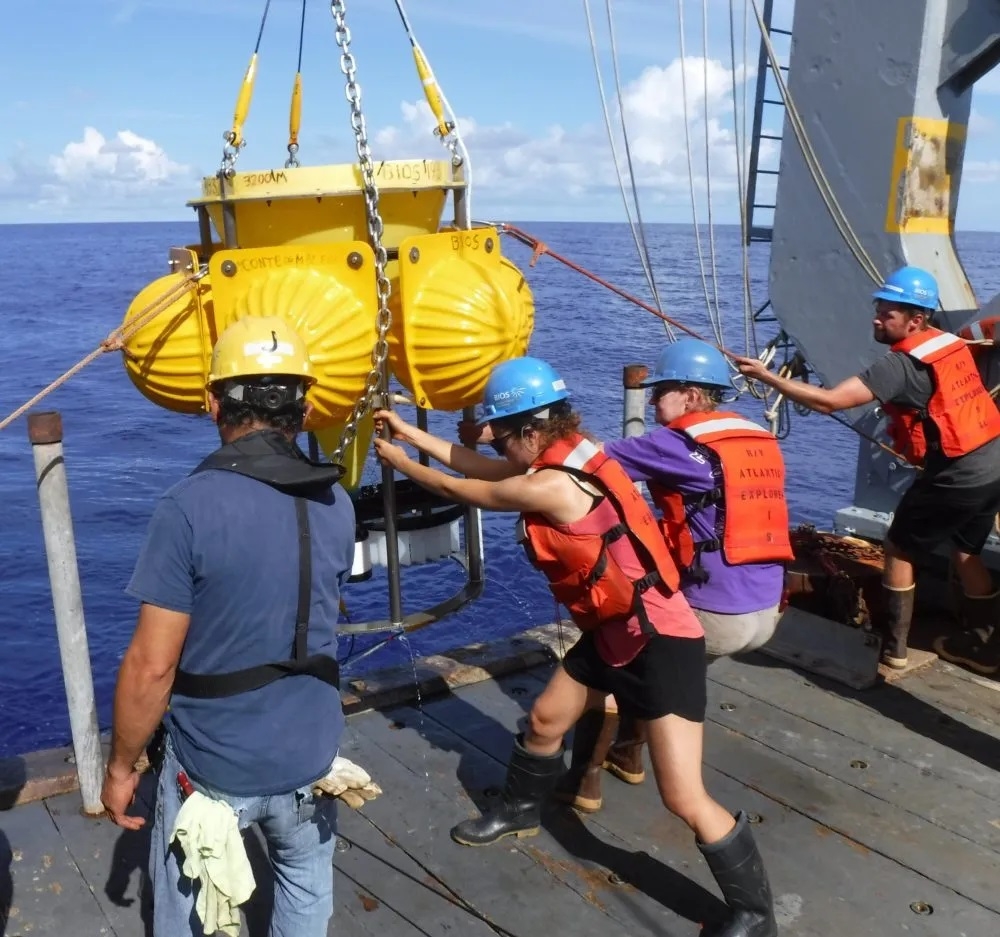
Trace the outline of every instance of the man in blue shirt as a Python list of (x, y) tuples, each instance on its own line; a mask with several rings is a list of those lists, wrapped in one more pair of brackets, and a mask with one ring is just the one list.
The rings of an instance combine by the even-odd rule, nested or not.
[(277, 937), (325, 936), (333, 908), (332, 862), (335, 839), (335, 801), (313, 792), (313, 784), (330, 772), (344, 727), (335, 654), (340, 586), (352, 566), (355, 522), (353, 504), (338, 483), (341, 467), (310, 462), (295, 443), (309, 409), (305, 394), (314, 381), (305, 344), (283, 319), (247, 317), (227, 328), (215, 346), (209, 379), (210, 409), (224, 445), (164, 494), (156, 507), (127, 592), (142, 602), (135, 634), (122, 662), (115, 696), (113, 742), (102, 798), (112, 821), (135, 830), (146, 821), (125, 814), (140, 779), (133, 766), (161, 718), (166, 730), (150, 855), (155, 936), (166, 937), (203, 933), (194, 908), (198, 887), (182, 874), (183, 855), (171, 837), (183, 797), (177, 776), (186, 774), (195, 790), (232, 806), (241, 828), (256, 822), (266, 838), (275, 881), (271, 934)]

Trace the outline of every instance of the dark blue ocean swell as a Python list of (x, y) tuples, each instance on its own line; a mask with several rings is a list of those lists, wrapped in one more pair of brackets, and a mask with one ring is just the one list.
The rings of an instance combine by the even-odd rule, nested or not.
[[(41, 407), (62, 411), (65, 433), (65, 451), (92, 664), (102, 726), (108, 726), (116, 671), (134, 625), (136, 606), (123, 592), (156, 497), (217, 445), (215, 429), (207, 419), (171, 414), (148, 403), (131, 385), (116, 354), (98, 360), (48, 398)], [(0, 303), (0, 419), (88, 352), (119, 323), (131, 299), (146, 283), (165, 272), (168, 247), (197, 240), (194, 224), (109, 224), (0, 227), (0, 267), (4, 274)], [(0, 756), (65, 743), (69, 730), (30, 448), (23, 419), (0, 434)], [(665, 337), (661, 322), (546, 257), (530, 269), (528, 250), (506, 241), (505, 252), (523, 268), (534, 292), (537, 313), (531, 352), (552, 361), (564, 376), (589, 429), (606, 438), (621, 432), (621, 368), (628, 362), (652, 362)], [(513, 541), (513, 517), (493, 514), (484, 517), (488, 579), (483, 598), (447, 620), (411, 636), (414, 653), (430, 653), (507, 634), (553, 620), (557, 610), (540, 577), (530, 569)], [(828, 526), (836, 509), (850, 501), (857, 447), (855, 434), (822, 416), (796, 417), (785, 448), (793, 519)], [(628, 226), (612, 224), (537, 224), (524, 226), (561, 253), (639, 296), (648, 296)], [(692, 229), (679, 226), (650, 226), (647, 236), (661, 294), (671, 315), (710, 338)], [(744, 348), (738, 230), (724, 227), (716, 230), (718, 282), (728, 347)], [(442, 563), (406, 570), (403, 582), (405, 611), (415, 611), (440, 601), (459, 587), (463, 573), (454, 563)], [(981, 297), (1000, 291), (1000, 274), (993, 262), (1000, 235), (979, 234), (960, 237), (963, 258)], [(370, 582), (349, 586), (345, 596), (352, 619), (386, 616), (385, 572), (378, 569)], [(346, 670), (353, 674), (409, 661), (408, 649), (397, 639)], [(753, 248), (754, 294), (760, 304), (766, 296), (766, 247)], [(431, 429), (452, 435), (456, 414), (431, 414)], [(364, 652), (377, 638), (342, 641), (341, 654)], [(760, 420), (761, 404), (746, 396), (737, 407)], [(378, 469), (369, 461), (364, 481), (377, 481)], [(768, 340), (774, 325), (762, 325), (760, 341)]]

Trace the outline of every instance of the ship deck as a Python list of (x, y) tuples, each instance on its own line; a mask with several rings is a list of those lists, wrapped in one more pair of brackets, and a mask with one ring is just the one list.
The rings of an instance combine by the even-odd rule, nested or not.
[[(957, 937), (993, 937), (1000, 932), (1000, 685), (939, 661), (890, 683), (855, 691), (756, 654), (742, 661), (722, 660), (711, 666), (704, 774), (709, 789), (722, 803), (755, 814), (755, 832), (770, 873), (783, 934), (830, 937), (900, 934)], [(546, 812), (541, 835), (474, 850), (451, 843), (447, 829), (488, 801), (502, 783), (511, 737), (554, 664), (545, 662), (438, 694), (351, 715), (342, 753), (366, 767), (385, 792), (358, 812), (342, 807), (335, 865), (335, 916), (329, 932), (340, 937), (442, 935), (525, 937), (572, 932), (577, 937), (606, 937), (610, 933), (690, 936), (723, 911), (716, 888), (684, 825), (660, 806), (651, 775), (634, 788), (605, 775), (603, 810), (586, 818), (555, 804)], [(126, 937), (148, 933), (147, 914), (138, 894), (147, 839), (81, 815), (79, 793), (65, 793), (0, 812), (0, 937), (116, 935)], [(268, 889), (266, 868), (259, 868), (245, 934), (264, 935)], [(262, 857), (252, 840), (251, 857)]]

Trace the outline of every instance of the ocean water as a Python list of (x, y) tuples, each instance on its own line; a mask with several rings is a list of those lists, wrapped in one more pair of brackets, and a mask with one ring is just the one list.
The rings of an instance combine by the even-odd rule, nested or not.
[[(147, 402), (129, 382), (118, 354), (108, 354), (91, 365), (39, 405), (63, 413), (65, 454), (92, 665), (102, 727), (108, 727), (115, 676), (135, 623), (136, 605), (124, 592), (155, 498), (217, 445), (215, 428), (207, 419), (171, 414)], [(10, 226), (0, 228), (0, 329), (0, 420), (95, 347), (120, 321), (134, 294), (166, 270), (167, 248), (197, 240), (194, 223), (131, 224)], [(0, 756), (63, 744), (70, 736), (30, 447), (24, 417), (0, 433)], [(505, 239), (504, 251), (524, 270), (536, 300), (536, 323), (530, 353), (549, 359), (562, 373), (588, 428), (603, 438), (621, 434), (621, 366), (635, 362), (652, 363), (665, 338), (662, 322), (545, 256), (532, 269), (529, 250)], [(431, 653), (552, 622), (557, 610), (540, 576), (530, 569), (513, 540), (513, 516), (492, 514), (484, 516), (487, 581), (484, 597), (449, 619), (415, 633), (410, 640), (414, 653)], [(784, 444), (790, 479), (788, 490), (794, 521), (829, 525), (837, 508), (850, 502), (857, 448), (856, 435), (823, 416), (792, 416), (792, 433)], [(640, 297), (648, 295), (628, 226), (615, 224), (525, 224), (526, 229), (569, 258)], [(693, 232), (686, 226), (656, 225), (647, 228), (647, 239), (662, 298), (671, 315), (710, 339)], [(746, 345), (740, 298), (740, 249), (738, 228), (716, 229), (716, 264), (726, 346), (741, 352)], [(451, 563), (408, 569), (403, 578), (404, 611), (425, 608), (459, 588), (462, 572)], [(991, 261), (1000, 246), (1000, 234), (960, 235), (958, 244), (974, 286), (987, 298), (1000, 289)], [(381, 638), (342, 639), (346, 675), (407, 662), (409, 650), (397, 639), (359, 658)], [(370, 582), (348, 586), (345, 598), (352, 620), (386, 616), (386, 579), (377, 572)], [(767, 246), (752, 248), (752, 272), (756, 305), (766, 298)], [(456, 414), (432, 414), (431, 429), (453, 434)], [(762, 405), (747, 394), (736, 407), (761, 420)], [(756, 327), (761, 344), (774, 334), (774, 323)], [(364, 481), (376, 481), (379, 470), (370, 461)]]

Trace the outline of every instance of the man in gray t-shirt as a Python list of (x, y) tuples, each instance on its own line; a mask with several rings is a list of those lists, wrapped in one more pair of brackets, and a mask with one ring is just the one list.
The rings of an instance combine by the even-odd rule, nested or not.
[(1000, 595), (980, 555), (1000, 509), (1000, 413), (986, 391), (965, 341), (929, 325), (938, 304), (938, 287), (932, 275), (918, 267), (904, 267), (890, 275), (874, 296), (874, 339), (891, 347), (890, 353), (858, 375), (828, 389), (777, 376), (756, 359), (737, 358), (742, 374), (772, 386), (788, 398), (825, 414), (879, 401), (893, 419), (892, 443), (923, 470), (899, 502), (886, 537), (883, 582), (887, 613), (883, 626), (882, 662), (897, 670), (907, 665), (906, 642), (913, 614), (914, 580), (913, 560), (948, 546), (963, 589), (962, 615), (967, 631), (938, 638), (933, 646), (941, 657), (990, 675), (1000, 672), (1000, 628), (995, 629)]

